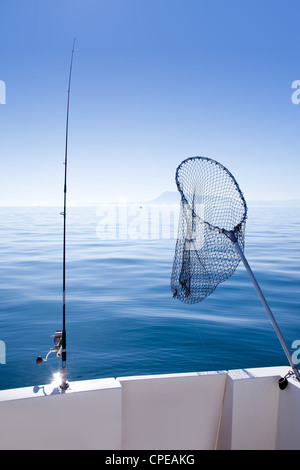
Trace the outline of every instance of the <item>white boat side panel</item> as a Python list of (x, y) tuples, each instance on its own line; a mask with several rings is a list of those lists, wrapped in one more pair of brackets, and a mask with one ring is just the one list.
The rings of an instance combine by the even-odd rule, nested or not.
[[(71, 389), (64, 393), (58, 393), (57, 389), (52, 389), (53, 394), (45, 395), (46, 391), (50, 392), (51, 386), (33, 388), (19, 389), (3, 392), (0, 398), (0, 414), (2, 426), (0, 428), (0, 449), (16, 449), (53, 450), (64, 449), (70, 450), (77, 449), (121, 449), (121, 387), (115, 379), (104, 379), (102, 380), (72, 383)], [(4, 401), (5, 395), (8, 400)]]
[(288, 372), (289, 368), (283, 367), (271, 367), (267, 368), (237, 370), (229, 371), (225, 395), (224, 405), (218, 445), (218, 449), (247, 450), (272, 450), (276, 448), (276, 434), (279, 393), (278, 380), (281, 376)]
[(277, 441), (276, 448), (279, 450), (300, 450), (300, 383), (293, 378), (289, 378), (287, 388), (279, 394), (279, 403), (277, 429)]
[(123, 438), (122, 443), (123, 449), (155, 449), (159, 450), (166, 449), (172, 450), (181, 449), (213, 449), (215, 445), (223, 395), (227, 372), (212, 372), (208, 373), (200, 373), (131, 377), (118, 378), (122, 386), (122, 432)]

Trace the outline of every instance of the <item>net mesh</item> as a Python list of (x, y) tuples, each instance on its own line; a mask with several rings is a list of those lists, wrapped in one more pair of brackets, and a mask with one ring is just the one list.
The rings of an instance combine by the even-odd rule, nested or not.
[(246, 203), (237, 183), (231, 173), (223, 166), (214, 160), (204, 157), (192, 157), (182, 162), (176, 170), (176, 183), (181, 196), (178, 233), (171, 279), (171, 288), (174, 296), (183, 302), (190, 304), (200, 302), (212, 293), (219, 284), (227, 279), (235, 272), (240, 260), (233, 243), (223, 231), (235, 233), (239, 244), (242, 250), (244, 249), (245, 225), (247, 210)]

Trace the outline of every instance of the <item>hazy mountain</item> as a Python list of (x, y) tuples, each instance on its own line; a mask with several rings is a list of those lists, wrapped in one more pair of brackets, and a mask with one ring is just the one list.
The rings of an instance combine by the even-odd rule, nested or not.
[(150, 204), (173, 204), (180, 203), (180, 195), (178, 191), (166, 191), (153, 200), (149, 201)]
[[(283, 206), (296, 207), (300, 207), (300, 199), (291, 199), (289, 200), (251, 200), (247, 201), (247, 204), (253, 206)], [(157, 196), (159, 197), (147, 202), (150, 204), (173, 204), (180, 203), (180, 195), (178, 191), (167, 191)]]

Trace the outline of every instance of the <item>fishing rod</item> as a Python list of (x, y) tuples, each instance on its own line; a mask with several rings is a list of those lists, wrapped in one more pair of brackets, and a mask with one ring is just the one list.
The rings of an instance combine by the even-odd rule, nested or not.
[(72, 71), (74, 50), (75, 46), (75, 39), (74, 37), (71, 59), (69, 77), (68, 95), (67, 104), (66, 130), (65, 151), (65, 159), (64, 163), (65, 167), (64, 184), (64, 210), (62, 214), (64, 223), (63, 234), (63, 318), (62, 341), (62, 380), (61, 389), (65, 389), (69, 387), (66, 377), (66, 312), (65, 308), (66, 302), (65, 303), (66, 281), (66, 220), (67, 212), (66, 214), (67, 198), (67, 171), (68, 141), (69, 119), (70, 92)]
[(70, 95), (73, 60), (76, 38), (74, 38), (70, 64), (69, 77), (67, 96), (67, 104), (66, 127), (65, 138), (64, 179), (64, 209), (61, 213), (63, 216), (63, 315), (62, 330), (57, 330), (54, 334), (54, 348), (51, 348), (44, 360), (40, 355), (35, 361), (39, 366), (42, 362), (46, 362), (50, 353), (55, 352), (57, 357), (62, 356), (62, 369), (60, 389), (65, 390), (69, 387), (66, 375), (66, 231), (67, 209), (67, 174), (68, 152), (69, 115)]

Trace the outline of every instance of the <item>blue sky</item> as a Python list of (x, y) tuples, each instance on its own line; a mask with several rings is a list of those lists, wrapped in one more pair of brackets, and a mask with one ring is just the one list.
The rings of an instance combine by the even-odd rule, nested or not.
[(125, 197), (134, 201), (149, 201), (165, 191), (176, 191), (174, 177), (176, 168), (181, 161), (190, 156), (203, 155), (218, 160), (235, 175), (247, 199), (287, 199), (300, 198), (300, 156), (299, 152), (300, 106), (292, 103), (292, 81), (300, 79), (298, 2), (259, 0), (37, 0), (0, 0), (0, 79), (6, 83), (6, 104), (0, 104), (0, 205), (62, 205), (64, 144), (68, 75), (73, 36), (76, 40), (71, 94), (68, 181), (68, 203), (73, 204), (98, 203)]

